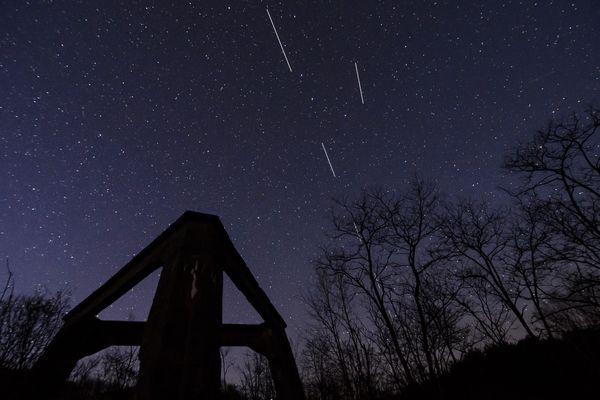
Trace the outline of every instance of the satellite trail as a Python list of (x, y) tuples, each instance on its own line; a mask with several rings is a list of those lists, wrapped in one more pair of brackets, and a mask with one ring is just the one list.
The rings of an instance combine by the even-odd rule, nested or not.
[(330, 167), (332, 173), (334, 178), (336, 178), (336, 176), (333, 168), (329, 157), (325, 147), (323, 143), (323, 141), (321, 144)]
[(278, 41), (280, 45), (281, 49), (287, 64), (290, 71), (291, 73), (292, 71), (292, 69), (288, 59), (281, 41), (276, 28), (272, 19), (269, 11), (268, 8), (266, 10), (269, 18), (272, 25)]
[(364, 100), (363, 93), (361, 85), (360, 76), (359, 78), (359, 73), (356, 61), (355, 63), (355, 67), (358, 84), (360, 92), (361, 100), (362, 104), (364, 104)]
[(361, 234), (360, 234), (357, 226), (355, 222), (353, 221), (354, 228), (356, 232), (357, 236), (357, 237), (362, 244), (362, 239)]

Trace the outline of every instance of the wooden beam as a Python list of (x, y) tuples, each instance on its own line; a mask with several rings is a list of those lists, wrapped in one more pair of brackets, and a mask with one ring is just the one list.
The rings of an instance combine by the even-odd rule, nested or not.
[(145, 327), (145, 322), (121, 321), (103, 321), (93, 318), (73, 325), (64, 325), (54, 338), (30, 372), (30, 381), (36, 383), (24, 389), (26, 393), (24, 398), (28, 399), (53, 398), (61, 389), (79, 359), (114, 345), (140, 345)]
[[(138, 254), (120, 270), (69, 312), (65, 317), (65, 322), (70, 323), (83, 319), (94, 317), (154, 271), (164, 265), (177, 250), (179, 243), (184, 242), (187, 231), (198, 231), (192, 226), (205, 225), (210, 225), (214, 227), (220, 243), (219, 263), (235, 285), (264, 320), (271, 324), (285, 328), (286, 324), (256, 280), (240, 255), (235, 248), (218, 217), (213, 215), (199, 213), (190, 211), (186, 211), (182, 216)], [(194, 237), (198, 241), (208, 240), (212, 238)]]
[(258, 353), (266, 356), (268, 352), (268, 343), (266, 343), (269, 327), (264, 323), (262, 324), (251, 325), (235, 324), (222, 324), (220, 331), (220, 346), (238, 347), (237, 346), (250, 348)]
[(114, 275), (96, 290), (71, 310), (64, 318), (66, 322), (95, 316), (140, 282), (164, 263), (169, 254), (169, 244), (177, 241), (178, 237), (182, 233), (182, 229), (189, 223), (194, 221), (199, 223), (218, 224), (222, 226), (217, 216), (187, 211)]

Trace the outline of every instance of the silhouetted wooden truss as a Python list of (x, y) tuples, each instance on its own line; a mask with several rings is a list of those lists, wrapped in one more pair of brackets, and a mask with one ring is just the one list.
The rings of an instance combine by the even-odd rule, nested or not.
[[(188, 211), (104, 284), (69, 312), (65, 317), (65, 324), (32, 370), (31, 398), (48, 398), (58, 392), (79, 359), (113, 345), (140, 345), (140, 375), (135, 391), (137, 399), (218, 399), (221, 370), (219, 347), (224, 346), (246, 346), (268, 358), (278, 399), (301, 400), (304, 396), (295, 361), (285, 332), (286, 324), (259, 285), (232, 243), (218, 217)], [(97, 318), (98, 314), (154, 271), (163, 267), (147, 322), (105, 321)], [(264, 319), (264, 323), (257, 325), (222, 324), (222, 310), (223, 271)]]

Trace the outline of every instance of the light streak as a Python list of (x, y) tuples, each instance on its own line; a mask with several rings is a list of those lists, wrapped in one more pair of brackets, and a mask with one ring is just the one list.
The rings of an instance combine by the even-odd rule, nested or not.
[(355, 67), (358, 84), (360, 92), (361, 100), (362, 104), (364, 104), (364, 100), (362, 88), (360, 78), (358, 69), (357, 64), (355, 61)]
[(288, 59), (281, 41), (276, 28), (272, 19), (269, 11), (268, 8), (266, 10), (271, 23), (275, 33), (285, 59), (287, 64), (290, 71), (291, 73), (292, 71), (292, 69)]
[(330, 167), (332, 173), (334, 178), (336, 178), (336, 176), (329, 157), (325, 147), (323, 143), (323, 141), (321, 144)]
[(362, 238), (358, 230), (358, 228), (355, 222), (353, 221), (354, 228), (356, 232), (358, 238), (361, 243), (362, 243)]

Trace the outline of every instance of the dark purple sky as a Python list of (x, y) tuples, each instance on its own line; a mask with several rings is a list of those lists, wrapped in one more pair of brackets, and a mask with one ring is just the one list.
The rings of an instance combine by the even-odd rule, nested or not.
[[(41, 286), (53, 290), (69, 286), (77, 303), (128, 261), (186, 209), (219, 215), (232, 239), (272, 301), (289, 322), (293, 337), (305, 318), (300, 296), (311, 280), (311, 264), (327, 223), (331, 197), (352, 196), (368, 184), (400, 187), (417, 172), (436, 181), (448, 194), (500, 200), (496, 186), (511, 184), (499, 169), (504, 152), (553, 117), (583, 110), (600, 96), (600, 6), (596, 0), (550, 1), (200, 1), (149, 2), (127, 1), (17, 1), (3, 1), (0, 6), (0, 256), (9, 258), (19, 292), (29, 292)], [(130, 311), (144, 318), (153, 282), (148, 282), (103, 315), (112, 318), (126, 318)], [(235, 295), (228, 294), (225, 320), (243, 322), (251, 319)], [(266, 11), (268, 6), (292, 68), (290, 73)], [(365, 104), (361, 103), (354, 62), (359, 68)], [(333, 176), (321, 145), (326, 147), (337, 177)]]

